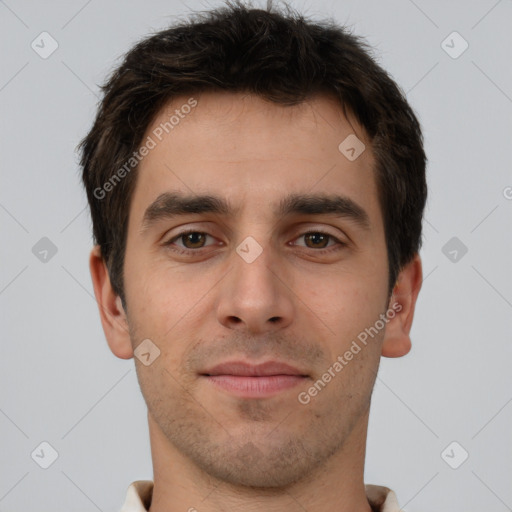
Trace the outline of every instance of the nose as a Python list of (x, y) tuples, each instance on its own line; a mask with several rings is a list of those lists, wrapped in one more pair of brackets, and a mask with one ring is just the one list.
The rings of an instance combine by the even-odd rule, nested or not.
[(221, 282), (216, 307), (216, 312), (219, 323), (230, 329), (237, 329), (256, 334), (283, 329), (292, 322), (294, 311), (293, 293), (289, 281), (289, 273), (270, 248), (265, 248), (255, 260), (245, 259), (233, 250), (231, 270)]

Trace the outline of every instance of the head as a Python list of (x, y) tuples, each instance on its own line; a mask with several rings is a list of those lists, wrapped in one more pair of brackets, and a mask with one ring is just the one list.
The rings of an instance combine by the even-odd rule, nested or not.
[[(92, 216), (95, 247), (91, 255), (91, 270), (106, 337), (114, 354), (127, 359), (145, 339), (161, 354), (148, 366), (137, 360), (138, 377), (153, 423), (174, 448), (214, 476), (248, 485), (271, 486), (295, 482), (339, 450), (367, 415), (380, 355), (395, 357), (409, 352), (412, 315), (421, 284), (421, 223), (426, 198), (425, 157), (419, 123), (396, 83), (375, 63), (363, 41), (331, 22), (313, 23), (292, 12), (250, 9), (235, 3), (158, 33), (136, 44), (103, 86), (104, 94), (92, 129), (81, 143), (83, 174)], [(233, 358), (256, 362), (272, 359), (289, 362), (306, 375), (300, 385), (266, 399), (243, 399), (212, 387), (204, 378), (210, 366)], [(246, 439), (250, 438), (261, 460), (257, 467), (246, 469)], [(325, 388), (310, 390), (327, 372), (332, 376)], [(351, 352), (342, 364), (338, 356)], [(343, 369), (332, 368), (337, 360)]]

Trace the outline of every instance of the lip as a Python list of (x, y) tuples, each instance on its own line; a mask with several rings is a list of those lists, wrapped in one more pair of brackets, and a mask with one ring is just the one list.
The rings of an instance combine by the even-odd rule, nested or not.
[(256, 365), (252, 365), (242, 361), (232, 361), (219, 364), (200, 374), (204, 378), (216, 387), (243, 398), (262, 398), (278, 394), (294, 387), (304, 382), (309, 376), (292, 366), (282, 362), (270, 361)]
[(277, 361), (269, 361), (255, 365), (247, 363), (243, 361), (229, 361), (217, 365), (201, 373), (201, 375), (213, 376), (224, 375), (256, 377), (283, 375), (294, 376), (307, 376), (307, 374), (292, 366), (286, 363)]

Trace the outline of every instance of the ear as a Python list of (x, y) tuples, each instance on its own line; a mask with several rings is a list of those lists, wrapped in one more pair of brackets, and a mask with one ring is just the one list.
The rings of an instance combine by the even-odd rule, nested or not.
[(382, 356), (391, 358), (404, 356), (411, 350), (411, 340), (409, 335), (412, 324), (416, 301), (422, 284), (422, 266), (420, 257), (417, 253), (412, 261), (407, 264), (400, 272), (388, 305), (388, 311), (395, 311), (395, 317), (388, 316), (390, 319), (386, 326), (384, 338), (382, 346)]
[(100, 246), (96, 245), (90, 253), (89, 264), (96, 300), (98, 304), (101, 321), (108, 344), (112, 352), (118, 357), (122, 359), (128, 359), (133, 357), (133, 350), (130, 339), (127, 318), (120, 298), (114, 291), (111, 284), (106, 264), (101, 253)]

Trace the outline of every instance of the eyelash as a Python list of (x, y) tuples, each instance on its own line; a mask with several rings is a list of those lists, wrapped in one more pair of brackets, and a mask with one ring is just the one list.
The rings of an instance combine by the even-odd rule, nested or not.
[[(195, 229), (189, 229), (178, 234), (163, 244), (165, 246), (179, 254), (188, 255), (198, 252), (206, 247), (202, 247), (195, 249), (183, 249), (173, 246), (173, 243), (183, 237), (189, 234), (196, 233), (212, 236), (205, 232), (199, 231)], [(311, 249), (316, 253), (321, 255), (342, 249), (348, 245), (347, 243), (341, 241), (331, 234), (320, 230), (313, 230), (305, 232), (297, 237), (298, 238), (311, 234), (319, 234), (324, 235), (337, 242), (337, 245), (327, 248), (317, 249), (305, 247), (307, 249)]]

